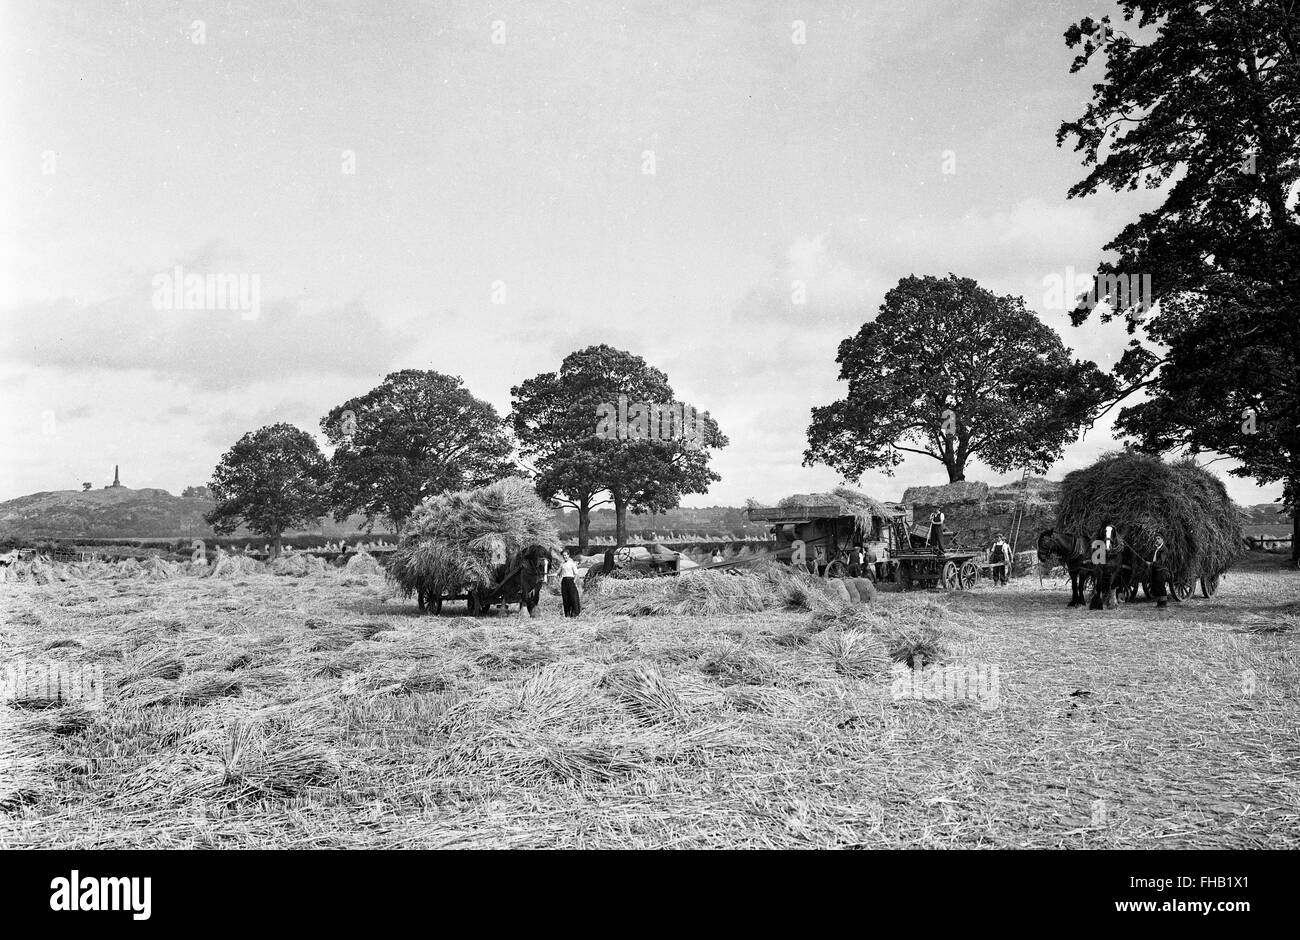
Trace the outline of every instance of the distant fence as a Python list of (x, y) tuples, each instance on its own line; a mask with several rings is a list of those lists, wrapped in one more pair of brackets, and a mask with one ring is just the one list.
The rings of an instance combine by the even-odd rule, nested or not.
[(67, 563), (81, 563), (102, 560), (101, 553), (89, 551), (61, 550), (53, 550), (26, 548), (17, 548), (18, 558), (24, 561), (39, 556), (51, 562)]
[(1251, 550), (1262, 550), (1266, 551), (1289, 550), (1292, 544), (1292, 536), (1255, 535), (1257, 536), (1245, 536), (1244, 541)]

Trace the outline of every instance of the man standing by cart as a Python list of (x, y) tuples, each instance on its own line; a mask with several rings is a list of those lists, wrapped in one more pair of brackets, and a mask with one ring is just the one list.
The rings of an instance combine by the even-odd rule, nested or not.
[(572, 557), (565, 553), (559, 569), (559, 576), (561, 580), (561, 593), (564, 617), (575, 617), (579, 616), (581, 609), (580, 595), (576, 583), (578, 568), (577, 564)]
[(991, 548), (989, 557), (992, 576), (995, 585), (1006, 585), (1008, 581), (1009, 571), (1011, 563), (1011, 549), (1003, 534), (998, 532)]

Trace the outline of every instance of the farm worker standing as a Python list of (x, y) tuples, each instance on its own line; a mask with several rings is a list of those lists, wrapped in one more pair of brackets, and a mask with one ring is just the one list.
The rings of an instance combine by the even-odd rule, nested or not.
[(862, 568), (864, 560), (864, 554), (860, 545), (854, 545), (849, 555), (848, 567), (850, 576), (856, 578), (862, 577)]
[(1010, 565), (1011, 550), (1002, 533), (997, 533), (995, 541), (990, 551), (990, 561), (992, 568), (994, 584), (1007, 584)]
[(1167, 583), (1168, 579), (1167, 558), (1167, 550), (1162, 536), (1157, 535), (1151, 561), (1151, 587), (1157, 602), (1157, 609), (1163, 609), (1167, 607)]
[(565, 554), (559, 569), (559, 574), (561, 581), (561, 593), (564, 613), (564, 617), (577, 617), (580, 613), (581, 606), (580, 597), (576, 583), (578, 568), (576, 562), (569, 556)]
[(866, 576), (878, 582), (882, 582), (885, 580), (884, 573), (884, 564), (880, 559), (874, 546), (870, 546), (867, 550), (866, 555)]
[(937, 548), (939, 552), (944, 552), (943, 537), (943, 532), (945, 520), (945, 515), (943, 511), (943, 507), (939, 506), (931, 513), (930, 520), (930, 528), (929, 543)]

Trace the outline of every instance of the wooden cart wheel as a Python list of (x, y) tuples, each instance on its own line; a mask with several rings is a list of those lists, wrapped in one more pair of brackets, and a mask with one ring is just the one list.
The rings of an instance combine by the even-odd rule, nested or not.
[(844, 578), (848, 573), (847, 566), (838, 560), (836, 560), (826, 567), (825, 577), (830, 578)]
[(1183, 601), (1191, 597), (1194, 591), (1195, 583), (1189, 579), (1174, 581), (1174, 593), (1178, 600)]
[(1217, 591), (1219, 585), (1220, 577), (1219, 573), (1208, 577), (1200, 577), (1200, 585), (1202, 596), (1206, 598), (1213, 597)]
[(960, 587), (964, 590), (968, 590), (974, 587), (978, 584), (981, 574), (979, 566), (972, 561), (967, 560), (961, 567), (959, 574), (959, 579)]
[(954, 561), (948, 561), (944, 563), (940, 579), (940, 583), (945, 590), (952, 591), (957, 590), (960, 585), (959, 569)]

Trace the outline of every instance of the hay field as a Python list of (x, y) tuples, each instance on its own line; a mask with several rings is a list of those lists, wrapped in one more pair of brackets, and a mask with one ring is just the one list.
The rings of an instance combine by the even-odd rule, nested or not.
[(102, 664), (108, 692), (101, 709), (0, 707), (0, 847), (963, 847), (1300, 847), (1300, 577), (1266, 556), (1227, 576), (1216, 599), (1192, 599), (1160, 616), (1150, 602), (1099, 612), (1065, 609), (1069, 589), (1028, 579), (963, 595), (879, 595), (872, 603), (881, 617), (943, 625), (950, 660), (998, 666), (997, 704), (897, 697), (896, 676), (873, 669), (858, 632), (815, 622), (805, 611), (701, 617), (591, 614), (566, 622), (554, 597), (544, 596), (539, 617), (415, 617), (413, 602), (396, 597), (381, 575), (330, 570), (301, 577), (124, 579), (0, 585), (0, 658)]

